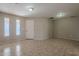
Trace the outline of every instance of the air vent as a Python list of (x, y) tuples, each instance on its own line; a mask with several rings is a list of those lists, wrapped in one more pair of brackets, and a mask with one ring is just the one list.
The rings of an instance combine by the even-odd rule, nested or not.
[(49, 19), (54, 19), (54, 17), (50, 17)]

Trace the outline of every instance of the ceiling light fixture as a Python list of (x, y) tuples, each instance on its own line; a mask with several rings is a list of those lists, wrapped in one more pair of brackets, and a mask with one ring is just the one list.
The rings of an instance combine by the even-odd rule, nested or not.
[(27, 10), (32, 11), (33, 11), (33, 8), (30, 8)]
[(61, 13), (57, 13), (56, 17), (64, 17), (65, 15), (65, 13), (59, 12)]
[(34, 10), (33, 6), (25, 6), (25, 9), (31, 12)]

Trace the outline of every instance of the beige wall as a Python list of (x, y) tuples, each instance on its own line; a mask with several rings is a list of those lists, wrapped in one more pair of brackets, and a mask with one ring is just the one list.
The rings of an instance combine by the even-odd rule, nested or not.
[[(10, 42), (11, 39), (12, 41), (20, 38), (21, 39), (25, 39), (25, 19), (21, 17), (8, 14), (2, 13), (0, 15), (0, 41), (7, 41), (8, 38)], [(10, 36), (9, 37), (5, 37), (4, 34), (4, 17), (9, 17), (10, 21)], [(21, 35), (20, 36), (16, 36), (16, 32), (15, 34), (16, 30), (16, 25), (15, 27), (16, 23), (16, 19), (20, 19), (21, 21)]]
[[(59, 19), (52, 21), (54, 20), (50, 20), (46, 18), (25, 18), (21, 17), (8, 14), (2, 13), (0, 15), (0, 41), (6, 41), (6, 39), (13, 40), (23, 39), (27, 39), (26, 36), (27, 31), (26, 28), (26, 21), (29, 20), (33, 20), (34, 22), (34, 35), (33, 33), (34, 38), (33, 39), (37, 40), (41, 40), (55, 38), (62, 38), (66, 39), (79, 40), (79, 17), (73, 18), (67, 18)], [(9, 17), (10, 19), (10, 37), (4, 37), (4, 17)], [(20, 19), (21, 21), (21, 35), (20, 36), (16, 36), (16, 32), (15, 34), (16, 30), (15, 32), (16, 27), (16, 23), (15, 25), (16, 19)]]
[[(38, 40), (42, 40), (50, 38), (54, 35), (52, 33), (54, 32), (52, 31), (53, 29), (52, 25), (53, 27), (52, 21), (50, 21), (46, 18), (32, 18), (28, 19), (30, 18), (25, 18), (17, 16), (4, 13), (1, 13), (0, 16), (0, 41), (6, 41), (10, 40), (8, 41), (18, 40), (23, 39), (21, 40), (26, 39), (27, 39), (26, 33), (27, 35), (26, 22), (28, 20), (33, 20), (34, 22), (34, 35), (33, 33), (34, 38), (32, 39)], [(10, 21), (10, 36), (9, 37), (5, 37), (4, 34), (4, 17), (9, 17)], [(20, 19), (21, 21), (21, 35), (20, 36), (16, 36), (16, 19)], [(51, 28), (51, 29), (50, 30), (50, 28)], [(31, 32), (30, 31), (30, 33), (31, 33)], [(8, 39), (9, 40), (7, 40), (7, 39)]]
[[(52, 21), (47, 19), (48, 18), (27, 18), (29, 19), (25, 21), (32, 20), (34, 21), (34, 38), (32, 39), (37, 40), (43, 40), (48, 39), (53, 37), (53, 22)], [(27, 32), (26, 31), (26, 33), (27, 33)]]
[(40, 18), (36, 18), (38, 19), (34, 19), (35, 24), (34, 25), (35, 38), (35, 40), (43, 40), (48, 39), (48, 19)]
[(37, 40), (41, 40), (55, 38), (62, 38), (66, 39), (79, 40), (79, 17), (75, 17), (77, 18), (66, 18), (54, 20), (50, 20), (45, 18), (32, 18), (27, 20), (34, 20), (34, 39)]
[(54, 38), (62, 38), (66, 39), (79, 40), (79, 17), (75, 17), (77, 18), (68, 18), (62, 19), (58, 19), (55, 21), (54, 22)]
[(49, 19), (48, 21), (49, 25), (49, 28), (48, 26), (49, 30), (49, 34), (47, 35), (49, 35), (49, 39), (52, 39), (54, 36), (54, 21)]

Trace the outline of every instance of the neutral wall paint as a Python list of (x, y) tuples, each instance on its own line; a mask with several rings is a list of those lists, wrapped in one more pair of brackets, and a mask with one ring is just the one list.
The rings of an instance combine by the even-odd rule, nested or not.
[[(3, 13), (1, 13), (0, 16), (0, 41), (10, 41), (23, 39), (21, 40), (26, 39), (27, 39), (26, 33), (27, 33), (26, 25), (26, 21), (29, 20), (33, 20), (34, 22), (34, 33), (33, 34), (30, 32), (33, 36), (31, 37), (30, 35), (28, 36), (36, 40), (42, 40), (47, 39), (52, 36), (53, 36), (51, 32), (50, 33), (51, 29), (49, 28), (53, 27), (49, 25), (52, 25), (52, 21), (51, 23), (47, 18), (33, 18), (29, 19), (17, 16)], [(8, 37), (4, 37), (4, 17), (9, 17), (10, 21), (10, 36)], [(16, 19), (20, 19), (21, 21), (21, 35), (20, 36), (16, 36)]]
[[(27, 22), (28, 20), (33, 20), (34, 21), (34, 38), (33, 38), (34, 40), (45, 40), (53, 37), (53, 34), (52, 34), (53, 33), (53, 22), (51, 20), (48, 20), (47, 18), (28, 18), (28, 20), (26, 20)], [(28, 31), (26, 30), (26, 31)], [(32, 34), (30, 33), (30, 34)], [(26, 32), (27, 33), (27, 32)], [(30, 37), (30, 36), (29, 37)]]
[[(7, 14), (3, 13), (1, 13), (0, 16), (0, 41), (9, 41), (7, 40), (11, 41), (21, 39), (25, 39), (25, 19), (21, 17)], [(10, 36), (9, 37), (5, 37), (4, 34), (4, 17), (9, 17), (10, 21)], [(16, 30), (16, 19), (19, 19), (21, 22), (21, 35), (20, 36), (16, 36), (16, 32), (15, 34)]]
[(48, 19), (38, 18), (39, 19), (34, 19), (35, 24), (34, 25), (35, 38), (33, 39), (38, 40), (44, 40), (49, 38), (48, 33)]
[(54, 22), (54, 38), (62, 38), (66, 39), (79, 40), (79, 17), (75, 17), (77, 18), (69, 18), (63, 19), (59, 19), (55, 21)]
[(50, 19), (48, 19), (49, 26), (48, 24), (49, 28), (48, 26), (49, 30), (49, 39), (55, 38), (54, 37), (54, 20)]

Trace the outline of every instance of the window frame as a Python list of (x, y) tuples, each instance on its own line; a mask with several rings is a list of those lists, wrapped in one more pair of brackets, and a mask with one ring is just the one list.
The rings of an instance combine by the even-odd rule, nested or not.
[(10, 36), (10, 21), (9, 17), (4, 17), (4, 36), (6, 37)]

